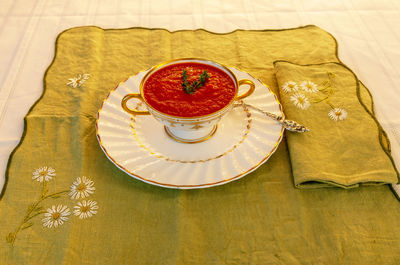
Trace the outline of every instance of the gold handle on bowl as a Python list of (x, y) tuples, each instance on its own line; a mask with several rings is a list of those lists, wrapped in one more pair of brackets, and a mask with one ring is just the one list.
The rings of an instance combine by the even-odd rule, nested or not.
[(240, 100), (247, 97), (253, 93), (255, 89), (255, 85), (254, 82), (248, 79), (243, 79), (238, 81), (238, 86), (240, 86), (244, 84), (246, 84), (250, 86), (248, 90), (244, 93), (240, 95), (239, 95), (234, 99), (236, 100)]
[(143, 100), (141, 94), (137, 93), (131, 93), (133, 94), (128, 94), (122, 99), (121, 104), (122, 108), (127, 112), (134, 115), (148, 115), (150, 114), (149, 111), (141, 111), (133, 109), (131, 109), (126, 105), (127, 101), (133, 98), (136, 98), (141, 100), (142, 102)]

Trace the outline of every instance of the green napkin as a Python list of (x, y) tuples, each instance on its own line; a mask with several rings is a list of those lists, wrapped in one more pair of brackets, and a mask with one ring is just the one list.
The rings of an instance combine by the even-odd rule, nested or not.
[(281, 101), (287, 118), (294, 120), (308, 127), (311, 131), (303, 134), (295, 133), (287, 133), (287, 140), (295, 185), (299, 188), (311, 188), (333, 186), (348, 188), (357, 187), (362, 184), (368, 185), (394, 183), (398, 183), (398, 174), (388, 150), (386, 143), (382, 140), (383, 130), (371, 111), (371, 98), (352, 71), (342, 64), (337, 62), (317, 64), (300, 65), (284, 61), (278, 61), (274, 63)]

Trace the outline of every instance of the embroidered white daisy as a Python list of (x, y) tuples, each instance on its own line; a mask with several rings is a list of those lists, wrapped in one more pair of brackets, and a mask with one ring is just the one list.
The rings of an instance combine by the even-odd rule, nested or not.
[(83, 178), (79, 177), (75, 180), (71, 186), (69, 195), (72, 199), (76, 199), (88, 197), (89, 195), (94, 193), (95, 188), (94, 186), (94, 182), (88, 178), (84, 176), (81, 177)]
[(67, 85), (72, 87), (75, 88), (78, 86), (79, 88), (88, 78), (89, 80), (90, 74), (79, 74), (78, 76), (73, 78), (69, 78), (70, 81), (67, 84)]
[(294, 92), (298, 90), (298, 86), (295, 82), (291, 81), (289, 81), (284, 84), (283, 83), (282, 90), (287, 93), (290, 92)]
[(309, 108), (310, 106), (309, 100), (308, 99), (304, 94), (300, 93), (296, 93), (290, 97), (290, 99), (296, 107), (297, 107), (304, 110)]
[(56, 176), (55, 169), (45, 166), (35, 170), (32, 175), (32, 179), (38, 181), (38, 182), (49, 181), (55, 176)]
[(309, 92), (313, 93), (318, 92), (318, 86), (314, 83), (310, 81), (303, 81), (300, 85), (301, 89), (305, 91), (305, 92)]
[(96, 201), (88, 200), (89, 201), (83, 200), (82, 202), (78, 202), (76, 206), (74, 206), (74, 210), (75, 209), (73, 212), (75, 216), (79, 216), (80, 219), (84, 219), (89, 218), (96, 214), (97, 214), (97, 209), (99, 208)]
[(335, 121), (342, 120), (346, 119), (347, 117), (347, 111), (345, 109), (339, 108), (333, 108), (328, 114), (331, 119)]
[(46, 213), (44, 213), (45, 218), (42, 219), (43, 225), (44, 227), (48, 227), (49, 228), (61, 226), (64, 222), (68, 220), (67, 216), (71, 215), (70, 210), (67, 206), (63, 205), (58, 205), (56, 209), (56, 206), (54, 205), (50, 208), (48, 208)]

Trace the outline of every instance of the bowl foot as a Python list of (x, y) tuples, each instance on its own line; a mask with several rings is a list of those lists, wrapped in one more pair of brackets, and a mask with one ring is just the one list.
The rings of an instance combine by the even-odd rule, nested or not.
[(199, 130), (192, 131), (182, 130), (177, 130), (173, 128), (166, 126), (164, 126), (165, 131), (167, 135), (175, 141), (182, 143), (190, 143), (190, 144), (203, 142), (204, 141), (212, 137), (215, 133), (217, 129), (217, 125), (214, 125), (214, 126), (206, 128)]

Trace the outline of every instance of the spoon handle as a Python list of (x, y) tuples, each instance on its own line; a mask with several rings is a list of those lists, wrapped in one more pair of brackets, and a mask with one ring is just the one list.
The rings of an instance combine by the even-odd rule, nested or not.
[(235, 107), (240, 106), (244, 106), (252, 109), (262, 113), (267, 116), (273, 119), (283, 125), (285, 129), (295, 132), (308, 132), (309, 130), (308, 128), (292, 120), (287, 120), (282, 117), (282, 116), (272, 113), (262, 110), (261, 109), (249, 104), (242, 102), (244, 101), (240, 101), (234, 105)]

